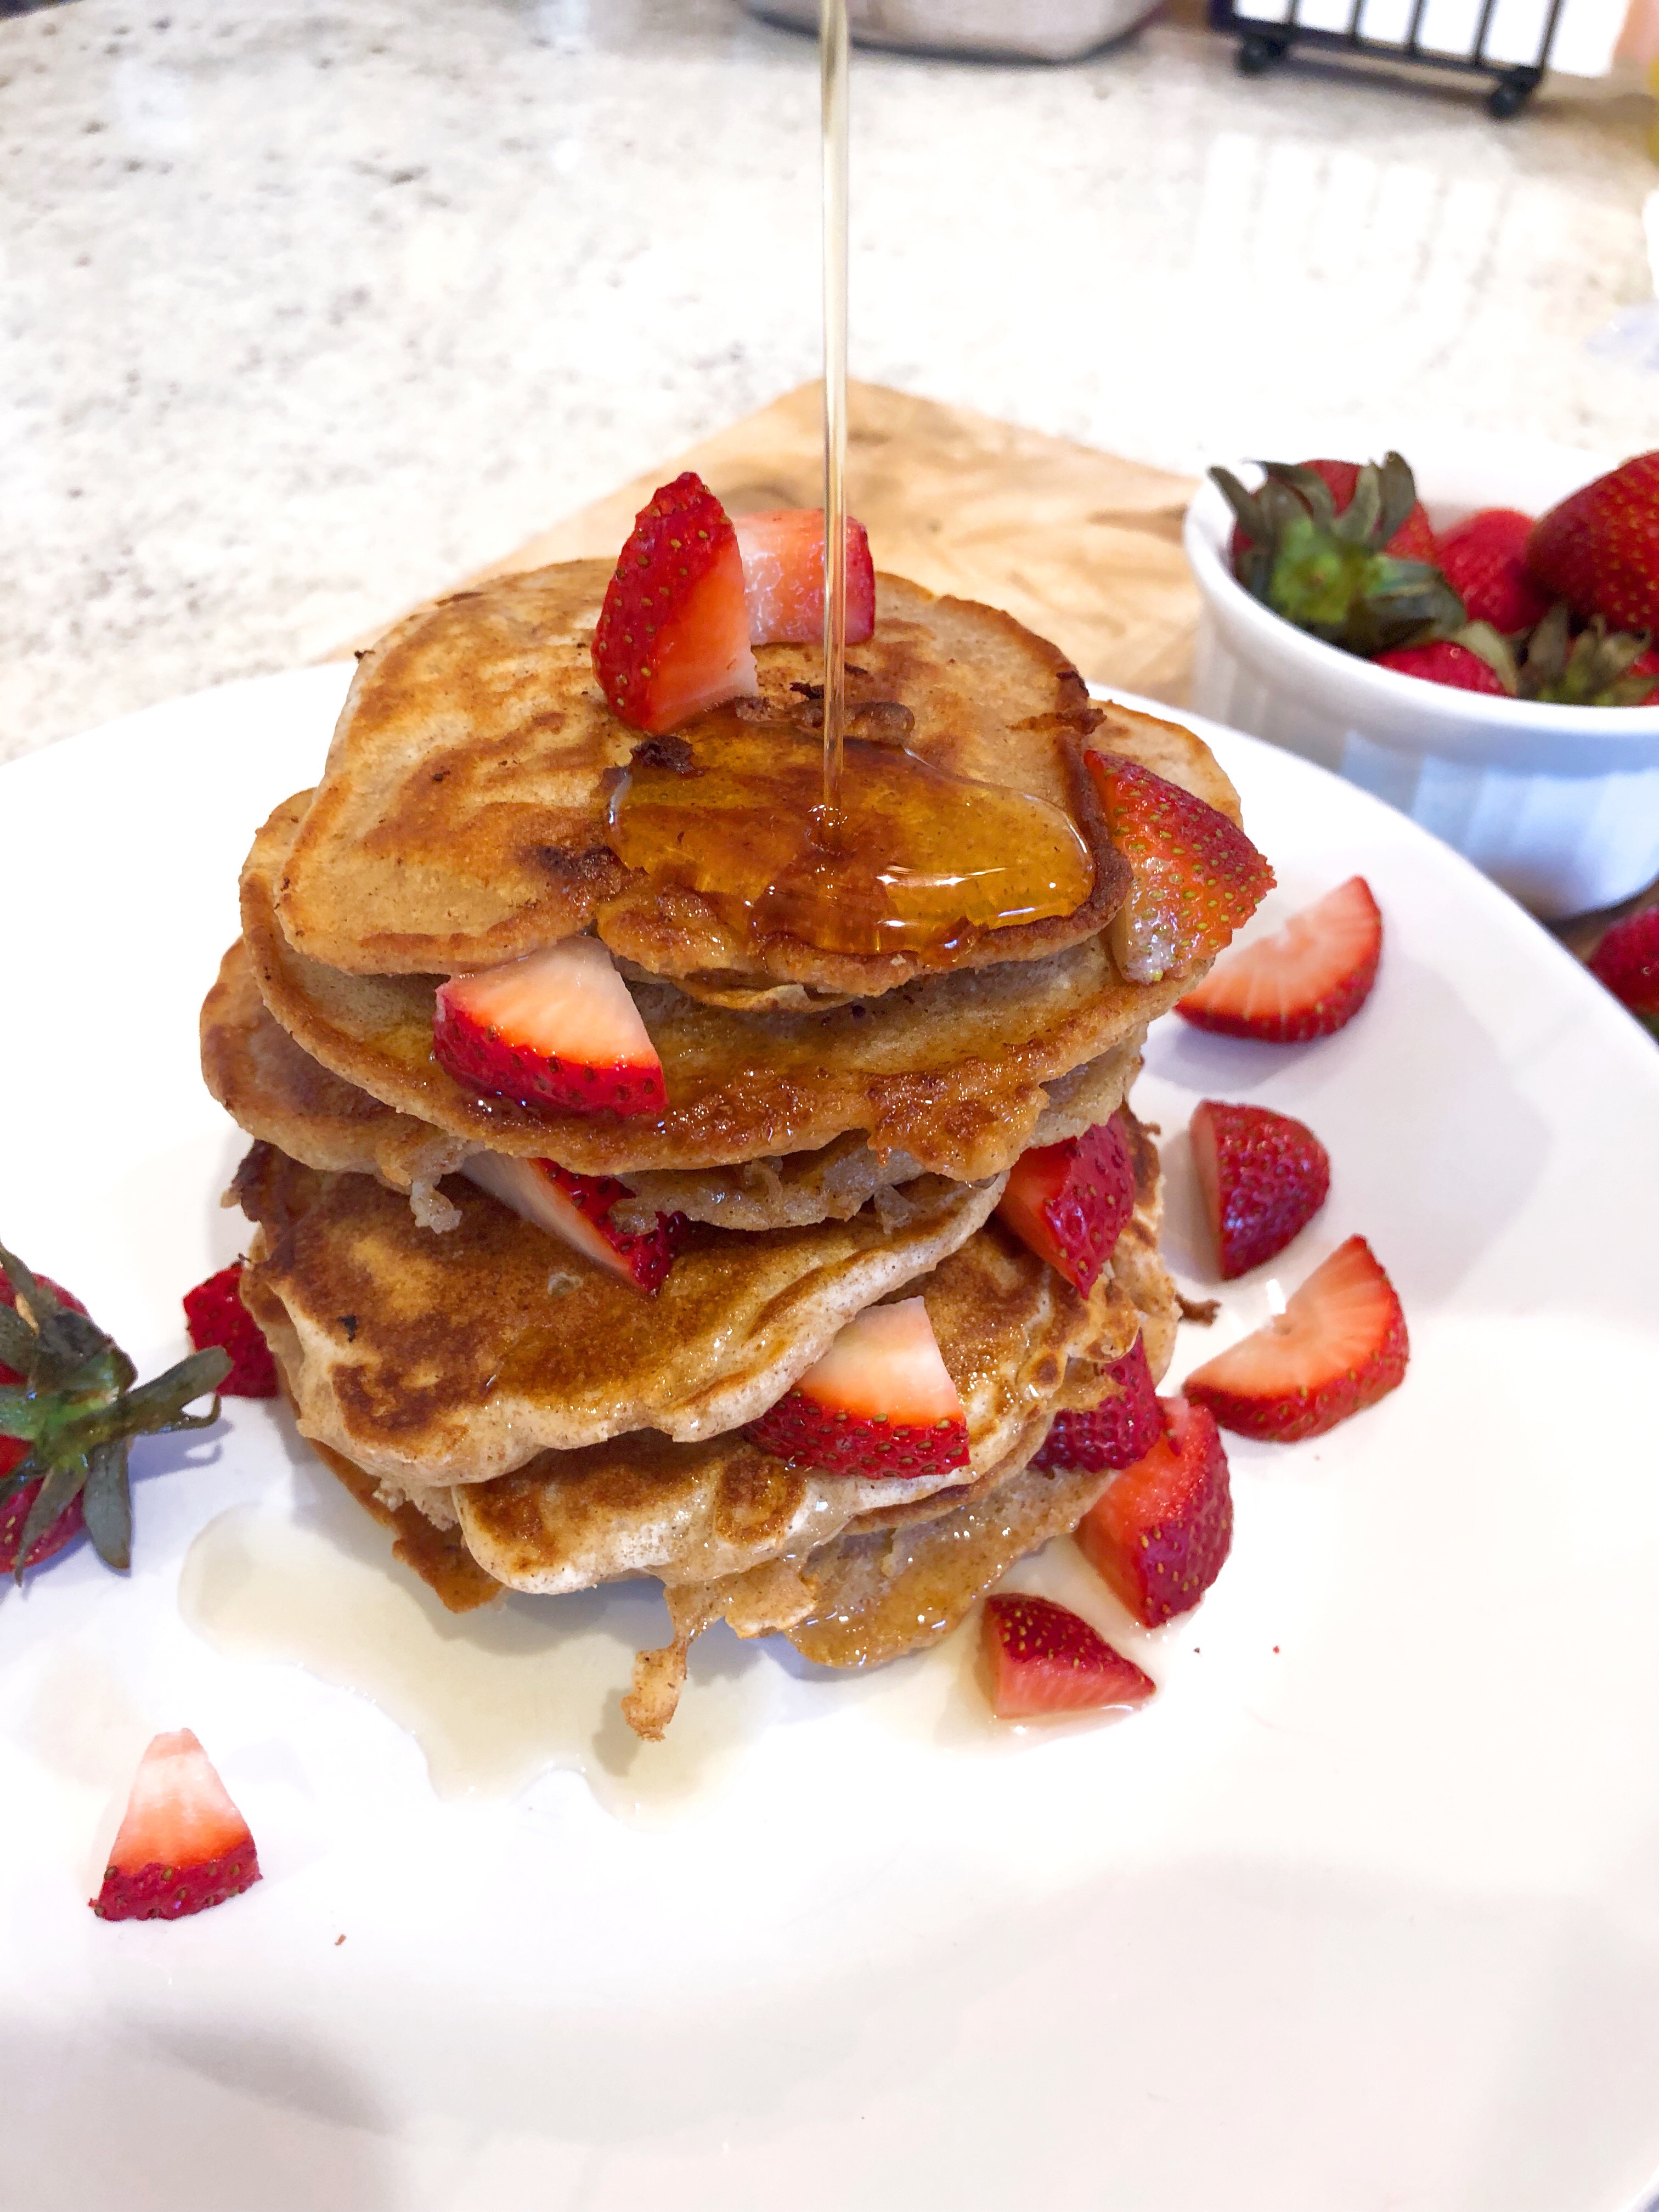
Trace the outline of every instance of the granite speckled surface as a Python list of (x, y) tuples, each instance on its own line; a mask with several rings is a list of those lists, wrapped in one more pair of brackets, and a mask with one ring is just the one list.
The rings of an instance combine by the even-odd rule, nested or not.
[[(313, 657), (817, 368), (816, 56), (809, 41), (751, 20), (731, 0), (75, 1), (0, 21), (0, 757), (167, 695)], [(1555, 94), (1505, 127), (1453, 91), (1404, 93), (1305, 68), (1246, 83), (1223, 42), (1178, 17), (1062, 70), (860, 54), (854, 62), (854, 370), (1176, 467), (1327, 437), (1498, 423), (1617, 451), (1651, 442), (1659, 379), (1585, 343), (1650, 289), (1639, 209), (1653, 183), (1644, 100)]]

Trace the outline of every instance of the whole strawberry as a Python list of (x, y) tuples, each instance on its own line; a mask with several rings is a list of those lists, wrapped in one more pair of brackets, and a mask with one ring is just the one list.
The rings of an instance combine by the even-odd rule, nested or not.
[(1591, 972), (1625, 1006), (1650, 1025), (1659, 1025), (1659, 904), (1626, 916), (1615, 923), (1604, 934), (1588, 963)]
[[(81, 1308), (0, 1245), (0, 1536), (6, 1560), (19, 1582), (26, 1567), (40, 1563), (76, 1532), (76, 1509), (100, 1559), (118, 1570), (129, 1565), (131, 1521), (126, 1461), (134, 1437), (210, 1426), (219, 1415), (216, 1395), (208, 1413), (192, 1416), (185, 1408), (216, 1390), (232, 1364), (229, 1355), (217, 1346), (193, 1352), (159, 1377), (141, 1386), (131, 1359)], [(16, 1525), (16, 1507), (27, 1497), (21, 1524)]]
[(1252, 494), (1224, 468), (1209, 471), (1236, 514), (1234, 571), (1248, 592), (1296, 627), (1354, 653), (1371, 656), (1431, 632), (1448, 634), (1464, 622), (1462, 604), (1437, 568), (1433, 536), (1418, 501), (1411, 469), (1401, 455), (1390, 452), (1382, 463), (1357, 467), (1351, 487), (1343, 465), (1301, 465), (1264, 463), (1266, 482)]
[(1374, 664), (1421, 679), (1465, 690), (1507, 696), (1513, 691), (1490, 661), (1467, 645), (1450, 639), (1437, 639), (1425, 644), (1397, 647), (1376, 656)]
[(1528, 544), (1528, 562), (1532, 574), (1552, 599), (1564, 599), (1583, 621), (1600, 614), (1612, 630), (1659, 633), (1659, 450), (1635, 457), (1564, 500), (1537, 523)]
[[(1437, 539), (1421, 501), (1416, 501), (1382, 550), (1393, 558), (1434, 564), (1437, 562)], [(1360, 465), (1346, 459), (1313, 459), (1297, 465), (1302, 470), (1313, 472), (1327, 485), (1336, 515), (1344, 514), (1352, 503), (1361, 472)], [(1235, 526), (1229, 555), (1237, 574), (1243, 549), (1251, 542), (1242, 522)]]
[(1439, 535), (1437, 565), (1462, 601), (1469, 621), (1485, 622), (1505, 635), (1529, 629), (1548, 611), (1550, 598), (1530, 576), (1526, 563), (1527, 547), (1534, 526), (1533, 518), (1517, 510), (1492, 507), (1471, 514)]

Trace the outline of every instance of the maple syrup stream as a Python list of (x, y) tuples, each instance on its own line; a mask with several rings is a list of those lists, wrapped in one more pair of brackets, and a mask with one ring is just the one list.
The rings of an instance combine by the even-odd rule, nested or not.
[(820, 0), (820, 40), (823, 190), (823, 836), (831, 847), (841, 842), (846, 685), (846, 520), (845, 473), (847, 434), (848, 157), (848, 27), (846, 0)]

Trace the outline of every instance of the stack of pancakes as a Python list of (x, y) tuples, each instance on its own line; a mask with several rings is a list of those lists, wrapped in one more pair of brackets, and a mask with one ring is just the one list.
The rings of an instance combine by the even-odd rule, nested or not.
[[(864, 1664), (934, 1641), (1018, 1556), (1078, 1522), (1108, 1477), (1031, 1464), (1057, 1412), (1098, 1406), (1139, 1333), (1156, 1376), (1171, 1353), (1177, 1301), (1158, 1255), (1158, 1154), (1132, 1117), (1137, 1207), (1099, 1281), (1084, 1296), (1010, 1232), (994, 1212), (1009, 1169), (1025, 1148), (1078, 1135), (1123, 1106), (1148, 1025), (1194, 979), (1133, 984), (1114, 967), (1107, 927), (1130, 888), (1083, 763), (1085, 747), (1129, 756), (1237, 819), (1237, 799), (1202, 744), (1178, 726), (1093, 705), (1064, 657), (1001, 613), (880, 579), (876, 631), (848, 666), (851, 727), (894, 727), (925, 761), (1062, 805), (1090, 848), (1095, 890), (1072, 915), (996, 930), (945, 952), (835, 953), (733, 931), (695, 890), (655, 888), (606, 844), (609, 797), (641, 739), (605, 707), (588, 653), (609, 567), (581, 562), (504, 580), (417, 611), (362, 659), (317, 787), (280, 805), (257, 836), (242, 877), (242, 928), (203, 1010), (205, 1079), (254, 1143), (234, 1191), (256, 1226), (242, 1295), (274, 1352), (302, 1431), (370, 1510), (397, 1524), (397, 1548), (458, 1610), (506, 1587), (550, 1595), (645, 1574), (665, 1585), (674, 1639), (640, 1659), (626, 1713), (641, 1734), (659, 1735), (678, 1697), (690, 1637), (722, 1617), (742, 1636), (781, 1631), (811, 1660)], [(446, 976), (513, 960), (584, 930), (609, 946), (662, 1060), (669, 1106), (659, 1118), (541, 1110), (465, 1088), (432, 1055), (434, 994)], [(868, 1304), (920, 1294), (967, 1414), (970, 1466), (911, 1478), (868, 1479), (784, 1464), (746, 1433)], [(690, 1223), (660, 1291), (649, 1297), (514, 1212), (457, 1170), (482, 1151), (544, 1159), (627, 1186), (614, 1212), (623, 1227), (678, 1212)], [(811, 722), (818, 655), (805, 646), (758, 649), (763, 713)]]

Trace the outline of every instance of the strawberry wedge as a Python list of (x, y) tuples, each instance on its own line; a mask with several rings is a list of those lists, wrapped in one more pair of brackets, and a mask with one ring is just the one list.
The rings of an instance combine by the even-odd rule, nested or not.
[[(823, 509), (781, 509), (736, 517), (733, 524), (742, 562), (750, 644), (817, 643), (823, 635), (825, 532)], [(849, 516), (846, 524), (846, 643), (866, 642), (874, 632), (876, 577), (865, 526)]]
[(638, 514), (606, 592), (592, 646), (592, 664), (608, 705), (621, 720), (649, 734), (662, 734), (715, 704), (757, 691), (742, 559), (732, 524), (717, 499), (695, 471), (688, 471), (659, 490)]
[(1164, 1432), (1164, 1419), (1141, 1338), (1138, 1335), (1129, 1352), (1107, 1370), (1115, 1390), (1092, 1410), (1063, 1410), (1056, 1415), (1031, 1465), (1039, 1469), (1081, 1468), (1096, 1472), (1128, 1468), (1151, 1450)]
[(1015, 1719), (1060, 1716), (1081, 1711), (1136, 1705), (1154, 1693), (1153, 1680), (1070, 1609), (1040, 1596), (1018, 1593), (994, 1595), (985, 1601), (982, 1620), (983, 1650), (991, 1681), (993, 1709), (999, 1718)]
[(661, 1114), (667, 1103), (660, 1059), (607, 949), (596, 938), (574, 937), (503, 966), (449, 979), (436, 993), (433, 1054), (450, 1075), (469, 1088), (550, 1111), (644, 1115)]
[(1144, 1626), (1156, 1626), (1194, 1607), (1220, 1571), (1231, 1548), (1233, 1519), (1228, 1464), (1214, 1418), (1205, 1407), (1179, 1396), (1162, 1401), (1166, 1431), (1139, 1461), (1117, 1476), (1079, 1525), (1074, 1539), (1092, 1566)]
[(1289, 1301), (1283, 1315), (1198, 1368), (1185, 1382), (1186, 1395), (1229, 1429), (1267, 1441), (1291, 1442), (1319, 1435), (1389, 1394), (1403, 1380), (1410, 1354), (1404, 1311), (1391, 1283), (1364, 1237), (1355, 1235), (1316, 1269)]
[(1126, 757), (1090, 750), (1085, 757), (1105, 814), (1109, 835), (1133, 871), (1131, 893), (1109, 925), (1109, 942), (1119, 971), (1133, 982), (1156, 982), (1167, 974), (1182, 975), (1218, 952), (1249, 918), (1275, 880), (1271, 866), (1240, 828), (1199, 798)]
[(101, 1919), (176, 1919), (204, 1911), (240, 1893), (261, 1878), (256, 1848), (249, 1829), (194, 1734), (188, 1729), (155, 1736), (140, 1764), (100, 1890), (90, 1907)]
[(1227, 956), (1176, 1008), (1191, 1024), (1211, 1031), (1272, 1042), (1301, 1042), (1334, 1034), (1352, 1019), (1367, 1000), (1377, 975), (1382, 943), (1382, 918), (1365, 879), (1357, 875), (1297, 915), (1276, 932)]
[(1018, 1159), (997, 1208), (998, 1216), (1031, 1249), (1085, 1296), (1098, 1277), (1133, 1210), (1135, 1194), (1133, 1158), (1118, 1116), (1073, 1139), (1029, 1150)]
[(1193, 1161), (1217, 1249), (1219, 1273), (1229, 1280), (1271, 1259), (1289, 1244), (1323, 1205), (1329, 1189), (1330, 1164), (1325, 1147), (1303, 1122), (1261, 1106), (1204, 1100), (1194, 1112), (1189, 1127)]
[(755, 1443), (792, 1465), (865, 1478), (918, 1478), (968, 1467), (968, 1431), (961, 1397), (945, 1366), (924, 1302), (919, 1297), (867, 1309), (841, 1329), (827, 1353), (749, 1430)]
[(489, 1152), (469, 1157), (460, 1172), (524, 1218), (532, 1222), (646, 1295), (654, 1295), (667, 1275), (687, 1224), (684, 1214), (656, 1215), (655, 1229), (642, 1234), (623, 1231), (610, 1218), (617, 1201), (631, 1196), (625, 1185), (614, 1177), (578, 1175), (549, 1160), (520, 1158)]

